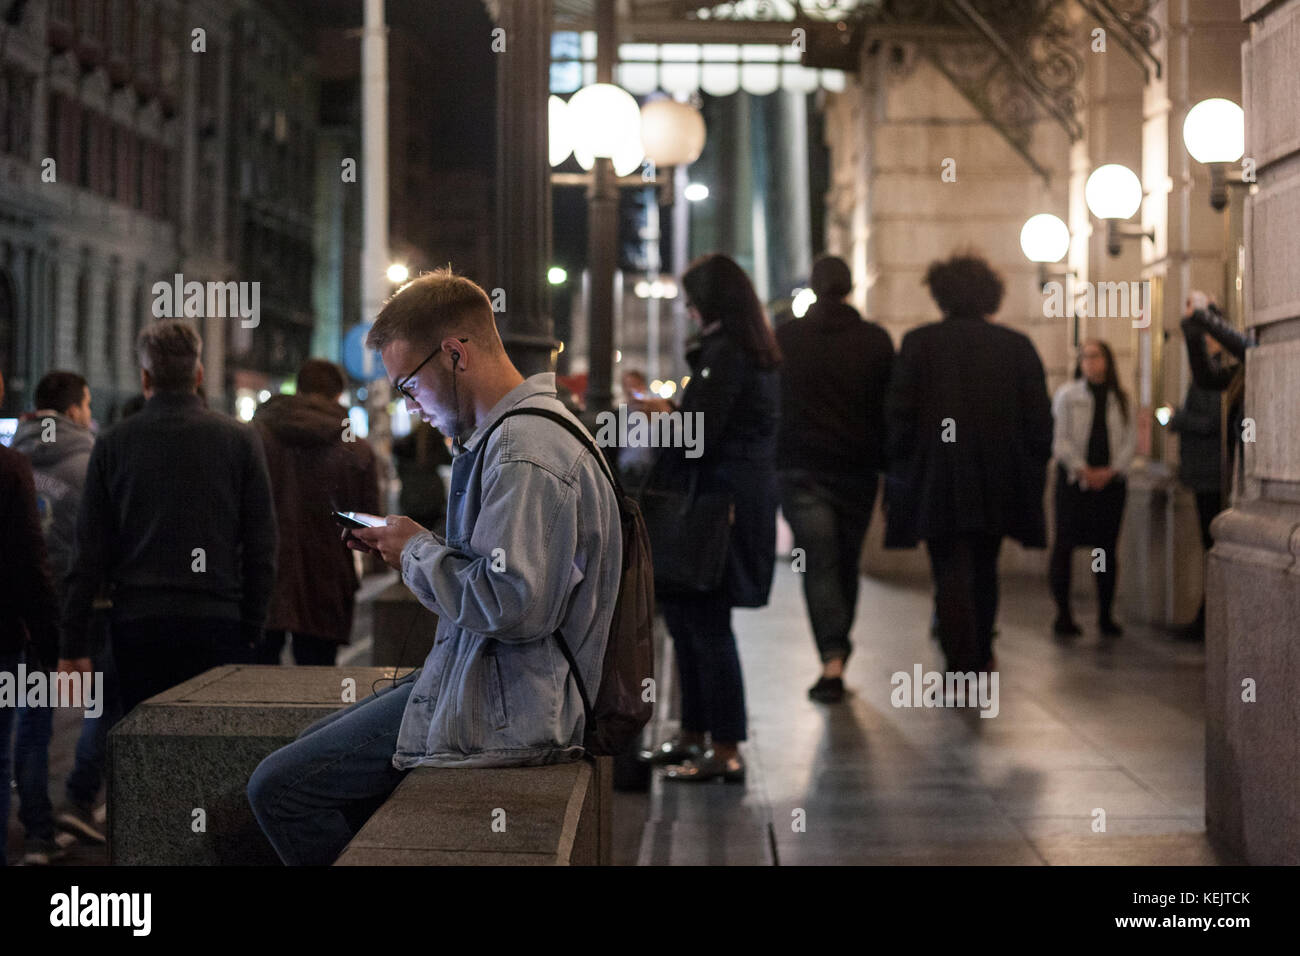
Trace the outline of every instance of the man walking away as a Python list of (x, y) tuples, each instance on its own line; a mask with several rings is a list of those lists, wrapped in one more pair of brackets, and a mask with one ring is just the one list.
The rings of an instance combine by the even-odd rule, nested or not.
[(276, 395), (259, 407), (253, 421), (265, 450), (278, 523), (279, 543), (276, 585), (257, 662), (264, 664), (278, 664), (287, 633), (291, 633), (294, 659), (298, 665), (334, 665), (338, 647), (349, 642), (358, 580), (351, 552), (339, 546), (337, 527), (330, 514), (332, 510), (372, 513), (378, 510), (379, 500), (375, 455), (367, 442), (353, 434), (345, 412), (338, 400), (346, 385), (340, 369), (324, 359), (310, 359), (298, 370), (296, 395)]
[(1027, 547), (1046, 548), (1046, 528), (1042, 501), (1053, 436), (1053, 421), (1041, 360), (1027, 336), (990, 321), (1000, 306), (1004, 289), (1002, 280), (979, 255), (960, 255), (931, 265), (924, 280), (945, 319), (913, 329), (904, 336), (895, 364), (887, 404), (890, 473), (886, 493), (886, 547), (909, 547), (926, 540), (935, 585), (940, 637), (949, 672), (981, 672), (992, 667), (992, 642), (998, 599), (997, 560), (1003, 536), (1011, 536)]
[(137, 343), (146, 406), (98, 441), (91, 456), (77, 528), (77, 547), (66, 598), (61, 669), (89, 671), (87, 632), (92, 602), (102, 581), (111, 584), (113, 603), (111, 639), (118, 670), (123, 715), (142, 701), (218, 665), (251, 662), (265, 621), (274, 581), (277, 538), (275, 518), (263, 450), (254, 430), (203, 406), (197, 392), (202, 380), (201, 339), (188, 322), (166, 319), (142, 330)]
[(786, 322), (775, 333), (785, 360), (781, 373), (781, 411), (776, 454), (784, 514), (805, 557), (804, 594), (823, 671), (808, 696), (815, 701), (834, 704), (844, 697), (843, 668), (852, 649), (850, 637), (858, 591), (861, 547), (869, 525), (884, 457), (885, 436), (884, 405), (894, 354), (892, 341), (881, 327), (865, 320), (845, 300), (852, 288), (851, 270), (840, 257), (824, 256), (815, 261), (810, 280), (817, 299), (802, 319)]

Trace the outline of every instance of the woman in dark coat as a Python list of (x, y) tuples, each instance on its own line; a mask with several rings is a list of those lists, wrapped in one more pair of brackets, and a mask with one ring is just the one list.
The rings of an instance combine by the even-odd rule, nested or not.
[[(691, 316), (700, 326), (697, 342), (687, 353), (692, 375), (681, 396), (680, 412), (700, 415), (703, 423), (702, 455), (687, 459), (682, 449), (668, 449), (659, 473), (696, 468), (700, 487), (727, 491), (735, 507), (722, 586), (711, 592), (686, 597), (662, 595), (659, 602), (674, 642), (682, 691), (681, 737), (663, 744), (653, 755), (656, 762), (669, 763), (668, 779), (698, 781), (722, 777), (729, 782), (744, 781), (744, 765), (737, 745), (747, 737), (742, 674), (731, 623), (732, 607), (759, 607), (767, 604), (775, 563), (775, 517), (778, 499), (774, 461), (779, 402), (779, 349), (761, 304), (746, 274), (731, 258), (716, 253), (696, 260), (681, 279)], [(647, 412), (672, 410), (665, 400), (647, 400), (633, 407)]]
[(1046, 530), (1042, 504), (1046, 466), (1052, 445), (1052, 419), (1042, 363), (1031, 341), (1020, 333), (989, 321), (1001, 304), (1004, 284), (981, 257), (965, 254), (930, 266), (925, 280), (945, 319), (909, 331), (902, 340), (886, 403), (890, 471), (886, 483), (886, 548), (902, 548), (926, 541), (934, 577), (939, 635), (950, 672), (985, 671), (992, 661), (992, 638), (997, 605), (997, 557), (1003, 536), (1010, 536), (1028, 547), (1046, 547)]

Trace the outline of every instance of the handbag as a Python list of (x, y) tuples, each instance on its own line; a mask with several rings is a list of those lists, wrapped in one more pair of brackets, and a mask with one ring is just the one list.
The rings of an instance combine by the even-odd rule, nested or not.
[(680, 475), (668, 476), (662, 464), (668, 456), (661, 456), (652, 469), (639, 494), (639, 503), (650, 541), (656, 594), (686, 596), (711, 592), (721, 587), (725, 573), (734, 512), (732, 497), (727, 491), (704, 488), (700, 480), (701, 467), (687, 464), (684, 484)]

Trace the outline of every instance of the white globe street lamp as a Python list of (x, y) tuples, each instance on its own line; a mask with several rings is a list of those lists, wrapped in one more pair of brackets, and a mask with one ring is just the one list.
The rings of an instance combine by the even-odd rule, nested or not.
[(1058, 262), (1068, 253), (1071, 238), (1068, 227), (1064, 221), (1052, 214), (1041, 213), (1030, 217), (1021, 228), (1020, 241), (1022, 250), (1029, 260), (1039, 264), (1038, 279), (1040, 287), (1045, 287), (1051, 277), (1071, 277), (1074, 272), (1048, 273), (1047, 264)]
[(551, 94), (548, 101), (548, 155), (550, 166), (555, 167), (561, 165), (573, 151), (572, 121), (567, 103), (558, 97)]
[(1059, 262), (1068, 252), (1070, 241), (1070, 235), (1067, 225), (1058, 217), (1052, 214), (1042, 213), (1031, 217), (1025, 222), (1020, 235), (1020, 242), (1023, 252), (1030, 261), (1040, 263)]
[(640, 134), (646, 157), (658, 167), (665, 167), (690, 164), (698, 159), (705, 145), (706, 135), (705, 125), (700, 112), (689, 105), (665, 98), (649, 101), (641, 110)]
[(598, 83), (580, 89), (567, 103), (571, 126), (574, 155), (585, 170), (593, 167), (595, 158), (611, 158), (619, 175), (626, 175), (639, 166), (644, 157), (641, 141), (641, 115), (635, 99), (625, 90), (612, 84)]
[(1038, 264), (1038, 283), (1043, 288), (1054, 275), (1067, 276), (1074, 273), (1048, 273), (1047, 264), (1060, 261), (1068, 252), (1071, 239), (1068, 227), (1064, 221), (1052, 214), (1042, 213), (1030, 217), (1023, 226), (1020, 235), (1021, 249), (1029, 260)]
[(1093, 215), (1107, 222), (1107, 248), (1110, 255), (1119, 256), (1122, 238), (1146, 236), (1154, 242), (1154, 233), (1121, 229), (1119, 222), (1131, 218), (1140, 208), (1142, 200), (1142, 186), (1136, 174), (1127, 167), (1120, 164), (1104, 164), (1092, 172), (1085, 185), (1085, 201)]
[(1218, 211), (1227, 206), (1227, 187), (1226, 164), (1238, 162), (1245, 152), (1244, 111), (1235, 102), (1221, 98), (1211, 98), (1199, 102), (1189, 110), (1183, 125), (1183, 137), (1186, 148), (1194, 159), (1209, 166), (1211, 177), (1211, 205)]

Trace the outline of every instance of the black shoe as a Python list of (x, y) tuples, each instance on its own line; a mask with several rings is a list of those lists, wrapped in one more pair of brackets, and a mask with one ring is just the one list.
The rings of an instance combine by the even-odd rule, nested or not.
[(1123, 628), (1111, 618), (1107, 616), (1100, 619), (1098, 624), (1101, 634), (1108, 637), (1117, 637), (1123, 634)]
[(1082, 631), (1069, 615), (1058, 615), (1053, 625), (1053, 631), (1055, 635), (1062, 637), (1071, 637), (1081, 635)]
[(654, 749), (640, 751), (639, 758), (643, 761), (655, 764), (674, 764), (699, 758), (704, 754), (705, 748), (697, 744), (683, 744), (679, 737), (664, 742)]
[(682, 782), (704, 782), (719, 780), (725, 783), (745, 783), (745, 764), (739, 756), (725, 760), (718, 758), (714, 750), (710, 748), (699, 757), (666, 767), (663, 774), (664, 779)]
[(844, 687), (842, 678), (828, 678), (823, 676), (808, 690), (808, 695), (811, 700), (821, 703), (838, 703), (842, 701), (844, 696)]

